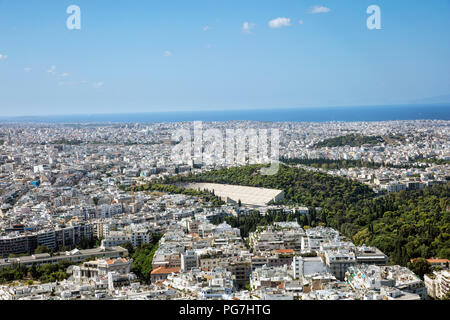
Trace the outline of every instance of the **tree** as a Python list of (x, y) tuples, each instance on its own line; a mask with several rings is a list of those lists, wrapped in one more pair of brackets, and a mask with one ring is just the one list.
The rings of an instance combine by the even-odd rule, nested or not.
[(432, 271), (432, 267), (430, 263), (424, 258), (418, 258), (411, 261), (413, 262), (408, 263), (408, 268), (416, 274), (422, 279), (423, 279), (424, 275), (429, 273)]
[(122, 245), (122, 247), (128, 250), (129, 257), (130, 256), (134, 255), (135, 249), (131, 243), (132, 242), (127, 242)]
[(85, 238), (81, 240), (77, 246), (78, 249), (90, 249), (95, 247), (96, 245), (97, 247), (97, 242), (98, 238), (97, 237), (94, 237), (90, 238)]
[(158, 248), (158, 244), (144, 244), (135, 250), (134, 254), (132, 255), (133, 261), (132, 271), (137, 275), (139, 279), (146, 283), (150, 283), (150, 276), (152, 269), (152, 264), (153, 258), (155, 253)]
[(46, 246), (41, 245), (39, 246), (35, 249), (35, 254), (50, 253), (51, 250)]
[(36, 279), (38, 279), (40, 277), (40, 273), (38, 271), (35, 263), (34, 262), (30, 269), (29, 273), (30, 273), (31, 278)]

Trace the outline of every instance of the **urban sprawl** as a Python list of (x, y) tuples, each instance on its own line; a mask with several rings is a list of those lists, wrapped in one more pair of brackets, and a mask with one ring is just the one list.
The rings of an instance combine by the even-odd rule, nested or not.
[[(388, 255), (375, 246), (354, 242), (342, 232), (323, 223), (305, 223), (312, 212), (319, 213), (322, 206), (286, 202), (286, 190), (204, 181), (184, 181), (183, 177), (254, 164), (248, 156), (236, 155), (231, 162), (219, 153), (203, 154), (203, 160), (192, 156), (173, 158), (173, 148), (183, 143), (172, 134), (179, 129), (193, 130), (193, 124), (187, 123), (1, 123), (0, 131), (0, 300), (69, 300), (73, 299), (140, 300), (152, 299), (301, 300), (412, 300), (449, 298), (450, 288), (449, 257), (425, 257), (432, 269), (420, 276), (404, 265), (393, 264)], [(204, 122), (203, 129), (217, 129), (224, 133), (229, 129), (279, 130), (279, 161), (288, 167), (350, 180), (366, 186), (378, 197), (447, 184), (450, 176), (450, 121), (413, 121), (363, 122), (254, 122), (248, 121)], [(253, 215), (270, 216), (278, 213), (295, 218), (256, 225), (245, 231), (229, 222)]]

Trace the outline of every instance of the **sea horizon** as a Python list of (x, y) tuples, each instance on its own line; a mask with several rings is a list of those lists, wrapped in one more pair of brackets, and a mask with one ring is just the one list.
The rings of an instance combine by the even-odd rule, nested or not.
[(223, 110), (164, 111), (119, 113), (77, 114), (30, 116), (0, 116), (0, 123), (26, 123), (30, 122), (47, 123), (148, 123), (201, 121), (210, 122), (239, 121), (282, 122), (330, 122), (334, 121), (349, 122), (370, 121), (368, 122), (381, 121), (422, 120), (450, 120), (450, 103), (443, 104), (399, 105), (365, 106), (361, 107), (356, 106), (318, 107), (279, 108), (263, 109)]

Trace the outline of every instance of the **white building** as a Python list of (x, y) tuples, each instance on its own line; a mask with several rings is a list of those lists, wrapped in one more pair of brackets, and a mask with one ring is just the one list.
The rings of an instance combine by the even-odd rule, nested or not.
[(197, 267), (198, 265), (198, 261), (196, 252), (193, 250), (187, 250), (187, 251), (181, 254), (181, 270), (184, 271), (189, 271), (192, 269)]
[(447, 270), (442, 270), (440, 271), (435, 271), (431, 274), (427, 275), (424, 275), (424, 280), (428, 295), (434, 298), (442, 299), (448, 294), (450, 293), (450, 272)]

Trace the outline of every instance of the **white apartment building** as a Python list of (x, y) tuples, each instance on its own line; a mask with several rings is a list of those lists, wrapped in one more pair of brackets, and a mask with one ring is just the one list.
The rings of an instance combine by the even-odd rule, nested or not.
[(300, 256), (295, 256), (294, 255), (292, 264), (293, 276), (294, 279), (300, 279), (303, 275), (303, 258)]
[(336, 250), (338, 251), (326, 250), (324, 256), (326, 264), (330, 271), (336, 278), (340, 280), (344, 280), (347, 269), (352, 266), (356, 265), (356, 258), (354, 253), (347, 250)]
[(110, 247), (119, 246), (125, 243), (130, 242), (134, 247), (138, 247), (143, 244), (150, 243), (152, 238), (151, 233), (145, 230), (138, 230), (136, 231), (127, 232), (115, 231), (111, 231), (108, 236), (104, 237), (106, 238), (102, 240), (102, 246), (106, 247)]
[(435, 271), (431, 274), (424, 276), (424, 280), (428, 295), (431, 297), (441, 299), (445, 297), (446, 295), (450, 293), (450, 272), (447, 270), (443, 270), (441, 271)]
[(196, 252), (193, 250), (187, 250), (187, 251), (181, 254), (181, 269), (184, 273), (184, 271), (189, 271), (194, 268), (197, 268), (198, 264), (198, 261)]

